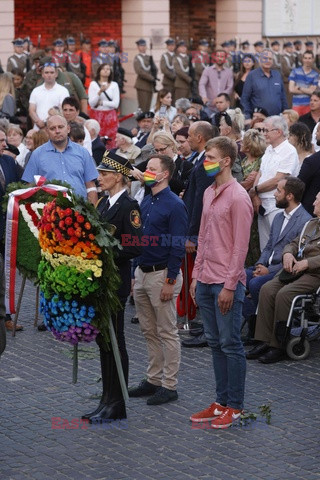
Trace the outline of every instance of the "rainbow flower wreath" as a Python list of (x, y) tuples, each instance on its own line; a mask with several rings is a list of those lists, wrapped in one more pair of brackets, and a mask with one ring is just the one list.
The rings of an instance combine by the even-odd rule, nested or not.
[(65, 194), (68, 190), (68, 186), (59, 182), (48, 182), (42, 177), (36, 177), (36, 183), (29, 185), (19, 182), (8, 185), (7, 190), (2, 203), (2, 208), (6, 213), (6, 244), (5, 248), (6, 252), (5, 262), (6, 272), (6, 300), (7, 312), (15, 313), (16, 309), (15, 300), (15, 293), (16, 267), (23, 277), (28, 278), (36, 282), (38, 278), (38, 267), (41, 257), (41, 253), (38, 238), (39, 234), (38, 229), (38, 225), (45, 204), (50, 201), (57, 195), (59, 191)]
[(112, 313), (116, 311), (118, 304), (116, 293), (119, 283), (119, 279), (113, 256), (114, 246), (119, 244), (109, 230), (109, 226), (99, 218), (98, 213), (91, 204), (79, 197), (74, 195), (68, 198), (59, 193), (57, 197), (45, 205), (38, 225), (39, 231), (39, 242), (41, 250), (41, 258), (38, 269), (38, 275), (40, 286), (40, 310), (44, 315), (44, 323), (56, 339), (76, 345), (80, 342), (92, 342), (100, 331), (106, 346), (109, 341), (109, 319)]

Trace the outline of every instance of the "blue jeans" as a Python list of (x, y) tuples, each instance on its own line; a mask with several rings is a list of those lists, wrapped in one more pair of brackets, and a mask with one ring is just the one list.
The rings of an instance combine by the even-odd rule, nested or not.
[(243, 409), (246, 368), (246, 359), (241, 337), (242, 312), (245, 290), (245, 286), (239, 282), (234, 293), (234, 301), (231, 309), (227, 314), (222, 315), (218, 306), (218, 296), (224, 285), (222, 284), (205, 284), (198, 281), (196, 291), (196, 301), (200, 309), (201, 317), (203, 321), (205, 335), (212, 350), (213, 364), (216, 382), (216, 400), (219, 404), (228, 406), (237, 409)]
[(245, 297), (243, 309), (243, 315), (246, 320), (248, 320), (248, 317), (255, 314), (258, 306), (259, 296), (260, 290), (263, 285), (270, 280), (272, 280), (278, 271), (273, 272), (263, 276), (253, 277), (253, 273), (256, 267), (254, 266), (246, 268), (247, 282), (247, 289), (251, 293), (251, 298)]

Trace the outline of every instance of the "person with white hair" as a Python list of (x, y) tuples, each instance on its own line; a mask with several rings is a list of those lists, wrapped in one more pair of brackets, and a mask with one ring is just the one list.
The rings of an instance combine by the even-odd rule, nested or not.
[(128, 159), (131, 163), (135, 164), (135, 159), (140, 155), (141, 149), (135, 145), (134, 145), (132, 141), (133, 135), (130, 131), (124, 128), (119, 127), (116, 134), (115, 143), (117, 148), (115, 152), (118, 155)]
[(267, 144), (269, 144), (262, 158), (260, 169), (253, 185), (249, 192), (255, 211), (258, 215), (258, 224), (260, 247), (261, 252), (267, 244), (270, 233), (272, 222), (279, 210), (276, 206), (274, 194), (278, 182), (288, 175), (297, 176), (300, 168), (298, 156), (296, 148), (287, 141), (288, 133), (288, 126), (286, 120), (281, 116), (270, 116), (264, 122), (264, 133)]
[(90, 120), (86, 120), (84, 124), (87, 129), (89, 132), (91, 138), (92, 146), (92, 156), (94, 159), (96, 164), (98, 165), (101, 163), (103, 155), (106, 149), (105, 145), (104, 144), (101, 140), (99, 135), (100, 131), (100, 125), (98, 121), (94, 119), (88, 119)]

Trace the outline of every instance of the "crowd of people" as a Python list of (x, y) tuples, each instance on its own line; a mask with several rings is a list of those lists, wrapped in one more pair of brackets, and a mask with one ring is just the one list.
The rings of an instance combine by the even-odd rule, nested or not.
[[(155, 70), (143, 39), (136, 41), (139, 52), (133, 61), (137, 76), (136, 87), (140, 110), (136, 116), (136, 126), (131, 129), (119, 127), (117, 111), (123, 86), (115, 76), (116, 64), (108, 60), (115, 46), (103, 40), (99, 44), (99, 53), (88, 69), (70, 72), (70, 63), (75, 64), (75, 40), (69, 37), (65, 53), (63, 40), (57, 39), (51, 56), (35, 53), (32, 58), (34, 65), (19, 85), (14, 75), (23, 79), (24, 69), (22, 63), (17, 74), (12, 58), (8, 60), (7, 72), (0, 75), (0, 188), (1, 199), (9, 183), (20, 180), (31, 184), (35, 175), (66, 181), (75, 191), (97, 206), (99, 214), (116, 226), (116, 236), (124, 247), (117, 263), (123, 282), (118, 293), (123, 309), (112, 319), (117, 333), (125, 380), (128, 385), (128, 361), (124, 333), (124, 308), (131, 289), (138, 319), (148, 347), (147, 377), (128, 391), (131, 397), (148, 396), (147, 405), (158, 405), (176, 400), (181, 345), (177, 321), (176, 300), (186, 279), (180, 272), (183, 259), (191, 267), (190, 298), (199, 308), (202, 324), (191, 338), (182, 342), (183, 347), (211, 346), (216, 383), (216, 400), (206, 409), (191, 415), (191, 422), (210, 422), (212, 428), (226, 428), (239, 418), (243, 409), (247, 357), (268, 364), (285, 359), (285, 351), (275, 334), (276, 324), (287, 320), (291, 302), (295, 294), (314, 292), (320, 285), (319, 263), (320, 171), (320, 99), (319, 80), (312, 50), (292, 52), (294, 45), (284, 44), (285, 53), (281, 56), (279, 42), (273, 42), (270, 49), (257, 41), (255, 56), (245, 50), (237, 52), (235, 42), (226, 42), (213, 56), (208, 54), (209, 43), (204, 40), (200, 42), (198, 55), (188, 56), (186, 42), (169, 39), (160, 63), (164, 87), (158, 92), (155, 106), (151, 110), (151, 101), (156, 83)], [(91, 422), (126, 418), (125, 405), (113, 356), (100, 346), (103, 393), (98, 408), (83, 416)], [(19, 96), (17, 89), (30, 93), (27, 110), (18, 112), (14, 105)], [(245, 353), (241, 330), (244, 318), (249, 326), (248, 343), (254, 347)], [(67, 86), (73, 75), (78, 79), (82, 94), (74, 95)], [(294, 61), (286, 79), (283, 66), (285, 56)], [(5, 217), (2, 213), (0, 232), (3, 238)], [(9, 330), (13, 327), (10, 315), (5, 323)], [(282, 273), (291, 274), (290, 284)], [(13, 43), (21, 49), (21, 38)], [(94, 78), (87, 82), (88, 70)], [(21, 60), (23, 52), (14, 54)], [(83, 45), (91, 45), (84, 38)]]

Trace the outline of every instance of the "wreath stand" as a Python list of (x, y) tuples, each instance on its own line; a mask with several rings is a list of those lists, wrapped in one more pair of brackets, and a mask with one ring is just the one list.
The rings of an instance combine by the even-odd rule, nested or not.
[[(13, 324), (12, 336), (15, 337), (16, 331), (16, 326), (18, 321), (22, 300), (27, 276), (23, 274), (22, 279), (22, 281), (19, 293), (19, 295), (17, 303), (16, 312), (14, 317)], [(38, 323), (39, 317), (39, 296), (40, 290), (38, 285), (36, 288), (36, 303), (35, 310), (34, 327), (36, 327)]]

